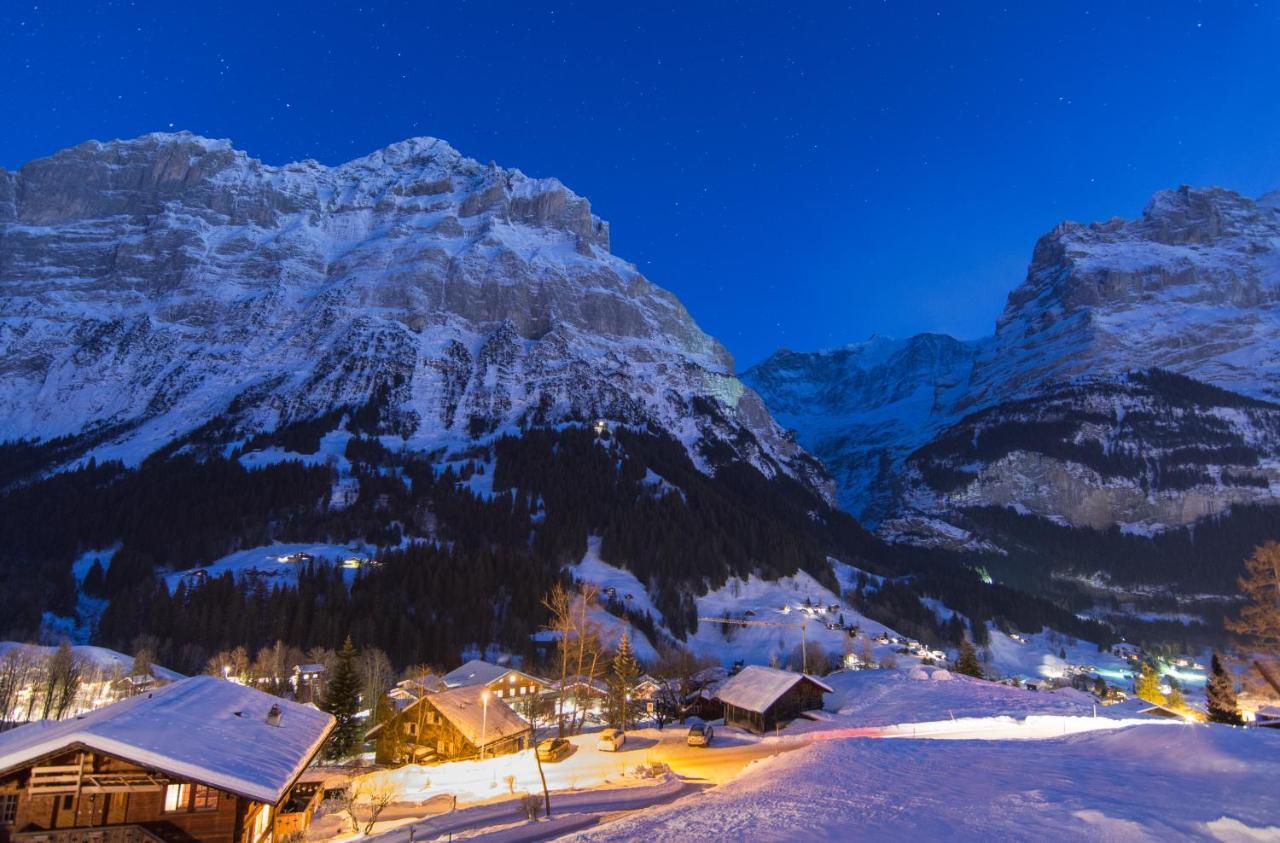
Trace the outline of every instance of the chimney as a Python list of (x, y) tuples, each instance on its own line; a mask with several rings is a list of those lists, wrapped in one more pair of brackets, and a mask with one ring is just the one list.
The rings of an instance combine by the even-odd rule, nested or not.
[(271, 726), (279, 726), (282, 714), (281, 710), (277, 704), (273, 704), (266, 717), (266, 723)]

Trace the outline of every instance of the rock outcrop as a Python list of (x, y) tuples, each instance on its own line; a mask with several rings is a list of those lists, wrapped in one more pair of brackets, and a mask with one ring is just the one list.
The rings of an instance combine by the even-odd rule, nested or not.
[[(467, 159), (441, 140), (416, 137), (335, 168), (310, 161), (271, 167), (222, 142), (179, 132), (106, 143), (89, 142), (0, 176), (0, 441), (77, 437), (75, 457), (121, 458), (130, 464), (198, 432), (203, 441), (228, 443), (341, 408), (378, 403), (384, 432), (422, 451), (453, 447), (525, 425), (602, 420), (659, 427), (683, 441), (698, 461), (719, 442), (767, 474), (785, 473), (830, 494), (819, 465), (783, 434), (756, 397), (736, 379), (730, 354), (697, 326), (678, 300), (609, 252), (609, 226), (563, 184)], [(713, 401), (717, 413), (697, 413), (698, 399)]]

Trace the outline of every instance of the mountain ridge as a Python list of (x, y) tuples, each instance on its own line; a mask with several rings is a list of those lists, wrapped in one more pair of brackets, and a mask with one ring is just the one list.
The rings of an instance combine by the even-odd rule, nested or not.
[[(825, 462), (840, 482), (839, 501), (867, 522), (897, 521), (888, 534), (901, 536), (904, 517), (919, 527), (950, 512), (919, 473), (907, 466), (913, 455), (944, 434), (962, 439), (969, 420), (1074, 383), (1107, 395), (1132, 372), (1169, 371), (1250, 397), (1275, 401), (1280, 370), (1280, 219), (1275, 193), (1253, 200), (1222, 188), (1184, 188), (1156, 193), (1139, 219), (1086, 224), (1062, 222), (1037, 240), (1025, 280), (1012, 290), (991, 336), (968, 343), (927, 333), (904, 340), (870, 340), (904, 349), (915, 343), (953, 343), (968, 350), (957, 367), (938, 368), (930, 358), (897, 357), (888, 371), (857, 365), (845, 371), (831, 361), (857, 357), (839, 349), (813, 353), (781, 352), (743, 373), (803, 445)], [(1266, 465), (1227, 465), (1211, 470), (1216, 488), (1226, 474), (1260, 484), (1280, 443), (1267, 441), (1259, 452)], [(1274, 498), (1275, 487), (1248, 485), (1253, 492), (1216, 495), (1204, 515), (1218, 512), (1242, 494), (1249, 501)], [(979, 505), (998, 502), (985, 496), (978, 471), (966, 500)], [(805, 411), (799, 397), (841, 395), (854, 406), (837, 406), (815, 399)], [(1103, 445), (1144, 452), (1143, 442), (1120, 437)], [(914, 404), (894, 391), (901, 382), (919, 386)], [(1230, 435), (1243, 441), (1255, 438), (1247, 428), (1237, 427)], [(950, 527), (935, 522), (939, 539), (948, 544)], [(1134, 474), (1134, 493), (1145, 496), (1143, 481)], [(1103, 412), (1124, 415), (1123, 400)], [(1024, 490), (1041, 488), (1025, 478), (1017, 481)], [(1055, 518), (1062, 513), (1041, 509), (1036, 514)], [(877, 383), (879, 391), (865, 392), (868, 380)], [(1044, 472), (1026, 465), (1033, 476)]]
[[(7, 303), (0, 317), (0, 391), (13, 399), (0, 415), (0, 439), (13, 441), (94, 434), (103, 439), (81, 454), (135, 463), (166, 444), (222, 418), (227, 442), (384, 396), (384, 431), (421, 450), (455, 446), (530, 422), (598, 418), (668, 428), (702, 462), (701, 443), (719, 441), (765, 472), (784, 472), (829, 496), (820, 467), (785, 437), (756, 396), (736, 379), (729, 352), (699, 328), (676, 298), (609, 252), (609, 225), (563, 183), (473, 161), (436, 138), (411, 138), (332, 168), (311, 161), (266, 165), (226, 142), (184, 133), (156, 133), (129, 140), (84, 143), (0, 174), (0, 287)], [(719, 420), (690, 410), (690, 397), (705, 397), (722, 409)]]

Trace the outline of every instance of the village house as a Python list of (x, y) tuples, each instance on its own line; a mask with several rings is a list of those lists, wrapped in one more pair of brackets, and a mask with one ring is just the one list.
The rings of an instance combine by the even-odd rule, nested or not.
[(321, 695), (322, 687), (326, 665), (319, 663), (307, 663), (294, 666), (290, 680), (294, 693), (294, 698), (301, 702), (316, 702)]
[(214, 843), (272, 843), (277, 837), (276, 823), (303, 830), (314, 807), (314, 792), (305, 799), (295, 798), (294, 787), (335, 726), (331, 715), (210, 676), (197, 676), (164, 686), (74, 719), (30, 723), (0, 735), (0, 843), (56, 843), (199, 840)]
[(511, 702), (520, 698), (542, 694), (547, 688), (548, 683), (514, 668), (494, 664), (480, 660), (471, 660), (454, 670), (444, 675), (443, 679), (446, 686), (450, 688), (471, 687), (483, 684), (498, 699)]
[(435, 693), (448, 689), (442, 678), (432, 674), (423, 676), (413, 677), (400, 681), (388, 691), (387, 696), (396, 710), (402, 710), (429, 693)]
[(425, 695), (368, 732), (367, 737), (376, 740), (376, 753), (379, 763), (429, 763), (508, 754), (526, 749), (532, 743), (532, 731), (529, 723), (485, 686), (476, 684)]
[(801, 715), (804, 711), (822, 709), (823, 694), (832, 692), (832, 688), (810, 676), (762, 666), (747, 666), (724, 683), (716, 693), (716, 697), (724, 706), (724, 722), (756, 733), (768, 732), (783, 725)]

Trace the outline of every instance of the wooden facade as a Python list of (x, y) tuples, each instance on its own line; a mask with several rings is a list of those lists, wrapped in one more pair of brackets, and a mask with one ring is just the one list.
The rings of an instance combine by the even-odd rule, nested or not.
[(761, 710), (757, 711), (724, 702), (724, 722), (758, 734), (774, 730), (797, 718), (804, 711), (822, 709), (824, 688), (807, 677), (803, 677)]
[[(278, 809), (298, 800), (292, 792), (279, 806), (266, 805), (193, 781), (187, 781), (105, 754), (75, 746), (55, 753), (0, 776), (0, 843), (123, 843), (127, 841), (179, 843), (202, 841), (209, 843), (266, 843), (281, 838), (272, 825)], [(315, 805), (306, 799), (300, 831), (309, 820)]]
[(482, 742), (486, 757), (523, 751), (531, 745), (531, 729), (526, 722), (521, 731), (515, 731), (502, 725), (517, 715), (499, 699), (491, 699), (488, 710), (493, 719), (477, 730), (475, 722), (459, 720), (450, 707), (436, 705), (437, 698), (447, 698), (447, 694), (427, 695), (396, 714), (369, 735), (377, 739), (376, 756), (379, 763), (433, 763), (479, 757)]

